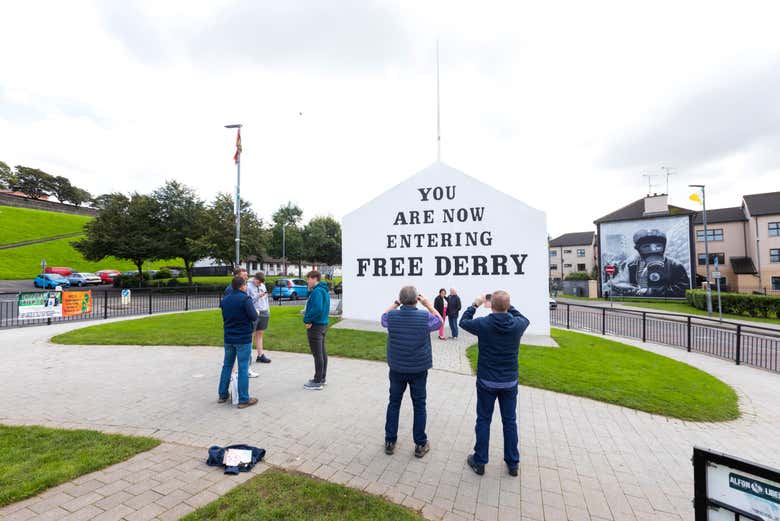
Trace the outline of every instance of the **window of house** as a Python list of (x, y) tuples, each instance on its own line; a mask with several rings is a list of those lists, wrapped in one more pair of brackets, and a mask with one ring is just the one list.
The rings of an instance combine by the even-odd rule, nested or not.
[(571, 268), (572, 266), (572, 264), (564, 264), (563, 267), (566, 268)]
[(562, 252), (566, 253), (570, 253), (573, 251), (570, 249), (566, 249)]
[(770, 262), (780, 262), (780, 249), (770, 249)]
[(252, 271), (255, 272), (258, 270), (258, 263), (256, 262), (252, 262)]
[(780, 222), (772, 222), (768, 223), (768, 232), (769, 236), (780, 236)]
[[(710, 259), (709, 264), (713, 265), (715, 261), (715, 258), (717, 258), (719, 266), (725, 265), (725, 253), (709, 253)], [(698, 265), (707, 265), (706, 259), (706, 255), (702, 253), (703, 254), (698, 254)]]
[(577, 264), (577, 271), (584, 272), (586, 271), (586, 265), (584, 264)]
[[(707, 242), (720, 241), (724, 241), (723, 229), (707, 229)], [(705, 239), (704, 230), (696, 230), (696, 238), (697, 242), (704, 242)]]
[(771, 277), (771, 286), (773, 291), (780, 291), (780, 276), (775, 276)]
[(550, 266), (550, 270), (557, 270), (558, 268), (557, 264), (551, 264)]
[(549, 256), (552, 257), (556, 257), (557, 255), (557, 250), (550, 250), (549, 252)]
[(577, 249), (577, 257), (585, 257), (585, 249)]

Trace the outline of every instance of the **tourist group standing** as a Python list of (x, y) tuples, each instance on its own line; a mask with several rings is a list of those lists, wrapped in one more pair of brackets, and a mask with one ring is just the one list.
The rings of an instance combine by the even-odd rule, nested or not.
[(438, 331), (438, 336), (440, 340), (446, 340), (444, 333), (444, 318), (448, 320), (452, 337), (457, 340), (459, 331), (458, 326), (458, 319), (461, 309), (461, 302), (459, 297), (455, 288), (451, 288), (448, 296), (446, 289), (441, 288), (437, 296), (434, 300), (433, 307), (439, 314), (442, 319), (442, 323)]

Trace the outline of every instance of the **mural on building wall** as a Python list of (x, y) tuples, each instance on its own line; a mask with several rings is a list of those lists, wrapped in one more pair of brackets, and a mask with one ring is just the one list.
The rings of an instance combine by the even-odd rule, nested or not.
[[(685, 215), (628, 221), (605, 223), (600, 224), (600, 244), (602, 291), (604, 295), (643, 297), (665, 297), (680, 298), (685, 297), (685, 291), (691, 288), (691, 257), (689, 216)], [(605, 272), (607, 266), (613, 266), (616, 270), (612, 277)]]

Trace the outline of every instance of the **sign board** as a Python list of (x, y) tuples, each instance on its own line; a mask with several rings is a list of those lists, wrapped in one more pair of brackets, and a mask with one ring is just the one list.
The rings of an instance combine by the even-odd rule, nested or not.
[(614, 275), (616, 271), (616, 267), (612, 265), (610, 265), (605, 268), (605, 272), (609, 275)]
[(85, 291), (73, 291), (63, 292), (62, 297), (62, 315), (66, 317), (82, 315), (91, 313), (93, 307), (91, 290)]
[(766, 521), (780, 521), (780, 471), (761, 465), (718, 453), (694, 447), (694, 461), (695, 521), (747, 520)]
[(56, 318), (62, 316), (62, 292), (56, 291), (43, 292), (23, 292), (19, 293), (17, 301), (18, 313), (19, 320), (27, 320), (49, 318)]
[(131, 290), (129, 289), (122, 289), (121, 292), (121, 305), (124, 306), (129, 306), (131, 301)]
[(712, 274), (715, 279), (720, 279), (721, 277), (721, 273), (718, 271), (714, 271), (713, 274)]
[(342, 230), (343, 292), (343, 317), (378, 322), (382, 314), (398, 295), (400, 288), (411, 284), (431, 300), (442, 289), (455, 288), (465, 307), (478, 296), (500, 289), (510, 292), (512, 304), (530, 320), (529, 334), (549, 335), (549, 276), (546, 217), (544, 213), (457, 170), (441, 163), (435, 163), (344, 217)]

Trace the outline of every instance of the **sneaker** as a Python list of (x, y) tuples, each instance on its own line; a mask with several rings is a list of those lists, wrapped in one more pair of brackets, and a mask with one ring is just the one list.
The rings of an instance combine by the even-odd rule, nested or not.
[(517, 477), (518, 475), (518, 467), (508, 467), (508, 471), (509, 475), (513, 477)]
[(423, 445), (417, 445), (416, 444), (414, 453), (415, 457), (420, 458), (421, 458), (430, 451), (430, 443), (426, 441), (427, 442)]
[(323, 386), (327, 386), (328, 384), (326, 380), (323, 380), (319, 382), (315, 381), (317, 380), (311, 379), (307, 382), (312, 383), (319, 383), (323, 385)]
[(304, 389), (309, 390), (323, 390), (324, 386), (322, 383), (316, 382), (312, 380), (310, 380), (303, 385)]
[(217, 403), (224, 403), (228, 401), (229, 397), (229, 396), (227, 397), (219, 397)]
[(237, 407), (240, 409), (246, 408), (257, 404), (259, 399), (252, 397), (246, 402), (238, 403)]
[(387, 441), (385, 443), (385, 454), (390, 455), (394, 453), (395, 446), (395, 442), (391, 442)]
[(259, 375), (260, 374), (253, 371), (250, 369), (248, 372), (248, 377), (251, 378), (257, 378)]
[(485, 470), (484, 465), (478, 464), (474, 459), (473, 455), (469, 455), (467, 458), (467, 462), (469, 466), (475, 473), (479, 475), (483, 475)]
[(257, 356), (255, 360), (257, 362), (261, 362), (261, 357), (259, 356)]
[(261, 355), (263, 356), (257, 357), (256, 361), (262, 363), (271, 363), (271, 360), (265, 356), (265, 354)]

